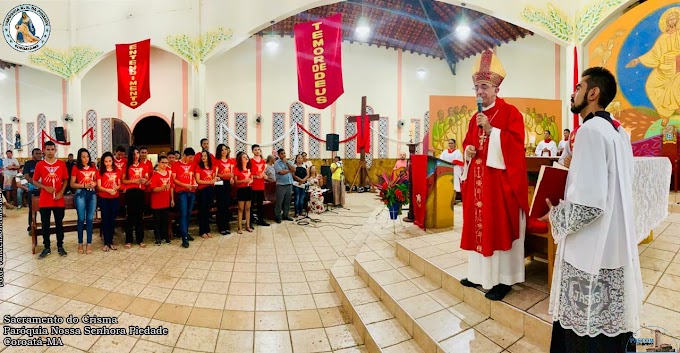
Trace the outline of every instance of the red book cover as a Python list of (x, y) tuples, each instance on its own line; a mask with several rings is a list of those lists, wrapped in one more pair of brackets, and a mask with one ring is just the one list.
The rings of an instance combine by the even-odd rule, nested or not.
[(553, 205), (559, 204), (560, 200), (564, 199), (565, 190), (568, 173), (568, 169), (543, 165), (540, 170), (530, 210), (530, 217), (541, 218), (549, 212), (549, 208), (545, 200), (549, 198)]

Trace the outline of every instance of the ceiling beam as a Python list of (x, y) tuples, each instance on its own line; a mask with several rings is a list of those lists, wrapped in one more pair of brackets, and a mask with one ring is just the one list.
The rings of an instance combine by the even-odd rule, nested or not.
[(450, 34), (441, 28), (444, 22), (442, 18), (435, 12), (433, 0), (418, 0), (423, 11), (426, 17), (430, 27), (434, 33), (448, 65), (453, 75), (456, 75), (456, 57), (450, 46), (446, 45), (443, 40)]

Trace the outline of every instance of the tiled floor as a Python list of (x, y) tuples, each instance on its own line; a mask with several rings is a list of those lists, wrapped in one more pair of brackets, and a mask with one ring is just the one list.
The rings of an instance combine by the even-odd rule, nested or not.
[[(23, 316), (74, 315), (78, 317), (85, 314), (117, 317), (119, 323), (113, 327), (142, 326), (162, 326), (169, 329), (168, 336), (62, 336), (69, 350), (60, 347), (59, 352), (268, 352), (366, 352), (364, 345), (330, 285), (328, 271), (340, 257), (374, 209), (380, 206), (372, 194), (351, 194), (346, 209), (313, 217), (323, 221), (309, 226), (301, 226), (288, 222), (257, 228), (256, 233), (203, 239), (198, 236), (188, 249), (181, 248), (178, 241), (158, 247), (148, 243), (147, 248), (120, 249), (106, 253), (101, 251), (101, 242), (96, 235), (94, 253), (90, 255), (77, 254), (76, 233), (67, 233), (65, 244), (69, 256), (60, 258), (56, 251), (55, 235), (52, 235), (52, 254), (42, 261), (32, 254), (30, 239), (26, 234), (26, 210), (8, 210), (3, 225), (5, 260), (5, 287), (0, 289), (0, 313)], [(0, 352), (57, 352), (54, 348), (15, 349), (0, 345)], [(122, 243), (121, 235), (116, 235), (116, 243)], [(40, 237), (37, 253), (43, 248)], [(81, 322), (73, 327), (84, 327)], [(145, 236), (152, 238), (150, 230)]]

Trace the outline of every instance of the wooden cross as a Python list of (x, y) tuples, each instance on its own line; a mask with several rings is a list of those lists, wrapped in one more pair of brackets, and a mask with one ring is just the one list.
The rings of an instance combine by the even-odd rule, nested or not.
[[(350, 122), (354, 122), (358, 123), (358, 118), (368, 116), (369, 120), (369, 126), (362, 126), (361, 132), (357, 128), (357, 139), (360, 139), (365, 136), (363, 134), (370, 134), (370, 122), (374, 121), (378, 121), (380, 117), (378, 114), (367, 115), (366, 111), (367, 103), (366, 96), (362, 96), (361, 101), (361, 112), (360, 116), (356, 117), (349, 117), (348, 120)], [(366, 167), (365, 150), (362, 146), (360, 149), (360, 165), (359, 174), (360, 186), (365, 186), (366, 178), (368, 177), (368, 173)]]

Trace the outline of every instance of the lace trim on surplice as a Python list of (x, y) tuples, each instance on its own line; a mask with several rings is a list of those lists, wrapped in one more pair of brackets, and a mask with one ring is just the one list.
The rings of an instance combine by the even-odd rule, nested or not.
[(552, 233), (555, 243), (560, 243), (568, 234), (572, 234), (590, 224), (603, 214), (604, 210), (598, 208), (562, 201), (560, 204), (552, 208), (550, 212), (550, 221), (552, 229)]
[(572, 330), (581, 337), (587, 335), (593, 337), (599, 334), (604, 334), (611, 337), (628, 330), (625, 318), (624, 275), (624, 268), (608, 269), (600, 269), (598, 275), (592, 275), (576, 268), (565, 261), (562, 264), (562, 276), (560, 284), (560, 296), (558, 314), (560, 323), (564, 328)]

